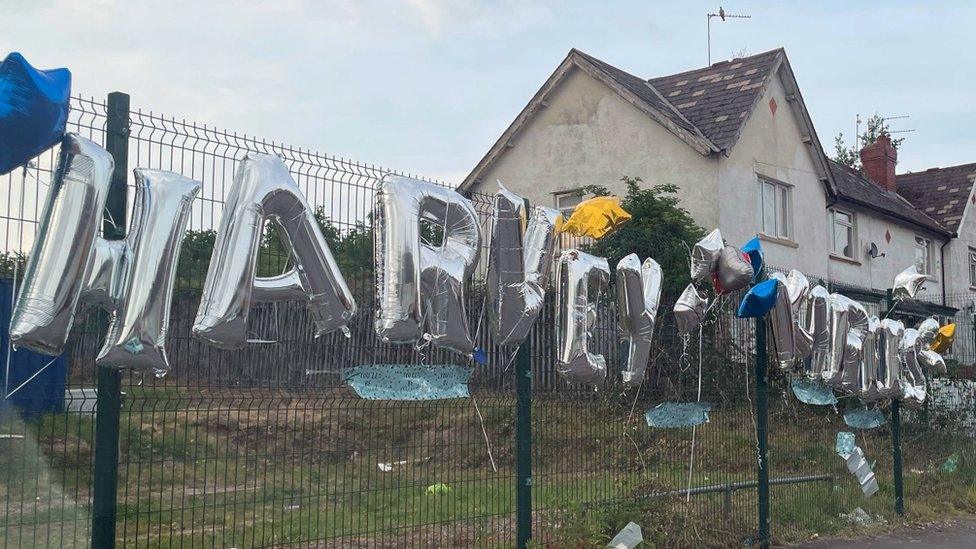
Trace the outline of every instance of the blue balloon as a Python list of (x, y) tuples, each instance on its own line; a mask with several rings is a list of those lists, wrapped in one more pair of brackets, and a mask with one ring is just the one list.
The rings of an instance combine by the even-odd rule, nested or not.
[(738, 318), (760, 318), (773, 308), (776, 302), (778, 280), (774, 279), (768, 279), (753, 286), (746, 294), (741, 301), (737, 314)]
[(21, 54), (14, 52), (8, 55), (0, 65), (0, 175), (7, 174), (60, 141), (64, 133), (68, 115), (71, 81), (70, 71), (64, 68), (41, 71), (31, 66)]
[(750, 240), (742, 247), (742, 251), (748, 255), (753, 268), (753, 281), (755, 282), (760, 277), (764, 262), (764, 255), (759, 237), (755, 237)]

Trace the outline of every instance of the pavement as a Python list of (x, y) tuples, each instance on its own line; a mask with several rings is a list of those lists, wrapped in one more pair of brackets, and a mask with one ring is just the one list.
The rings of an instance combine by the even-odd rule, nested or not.
[(976, 519), (967, 519), (944, 525), (933, 525), (922, 528), (918, 527), (906, 527), (895, 532), (852, 539), (822, 539), (805, 542), (791, 547), (799, 549), (842, 549), (846, 548), (869, 549), (907, 548), (944, 549), (969, 549), (976, 548)]

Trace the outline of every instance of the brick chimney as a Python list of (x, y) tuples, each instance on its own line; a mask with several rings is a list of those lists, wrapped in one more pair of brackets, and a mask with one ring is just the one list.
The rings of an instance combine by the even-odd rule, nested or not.
[(864, 174), (867, 178), (880, 187), (893, 192), (897, 190), (895, 171), (897, 160), (897, 152), (887, 134), (881, 134), (875, 143), (866, 146), (859, 152)]

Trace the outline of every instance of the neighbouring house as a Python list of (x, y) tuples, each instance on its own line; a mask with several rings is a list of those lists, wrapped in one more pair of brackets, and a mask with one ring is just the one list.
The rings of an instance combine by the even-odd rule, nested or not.
[(498, 181), (531, 201), (568, 211), (584, 198), (579, 190), (587, 184), (601, 184), (616, 193), (623, 193), (622, 176), (641, 177), (647, 185), (670, 183), (677, 185), (681, 203), (705, 229), (720, 227), (726, 240), (739, 245), (759, 233), (771, 266), (796, 269), (839, 286), (866, 289), (861, 301), (877, 303), (897, 273), (914, 262), (929, 275), (924, 298), (947, 317), (956, 311), (945, 297), (976, 288), (976, 221), (964, 224), (972, 200), (972, 182), (959, 181), (954, 193), (929, 192), (940, 185), (938, 177), (919, 174), (894, 175), (898, 154), (885, 137), (861, 152), (863, 174), (826, 157), (783, 48), (676, 74), (644, 79), (573, 49), (459, 187), (461, 191), (495, 192)]
[(900, 174), (896, 176), (897, 191), (919, 210), (938, 221), (942, 226), (956, 235), (946, 247), (944, 269), (946, 273), (948, 301), (957, 305), (971, 307), (976, 294), (976, 194), (973, 189), (976, 178), (976, 162), (950, 167), (929, 169), (921, 172)]

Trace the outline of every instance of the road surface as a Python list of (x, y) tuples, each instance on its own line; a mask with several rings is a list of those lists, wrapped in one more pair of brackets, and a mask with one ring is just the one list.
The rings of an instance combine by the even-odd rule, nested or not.
[(923, 529), (917, 528), (905, 528), (893, 533), (846, 540), (821, 539), (802, 543), (793, 547), (801, 549), (886, 549), (891, 548), (946, 549), (970, 549), (976, 547), (976, 519), (965, 519), (946, 526), (931, 526)]

